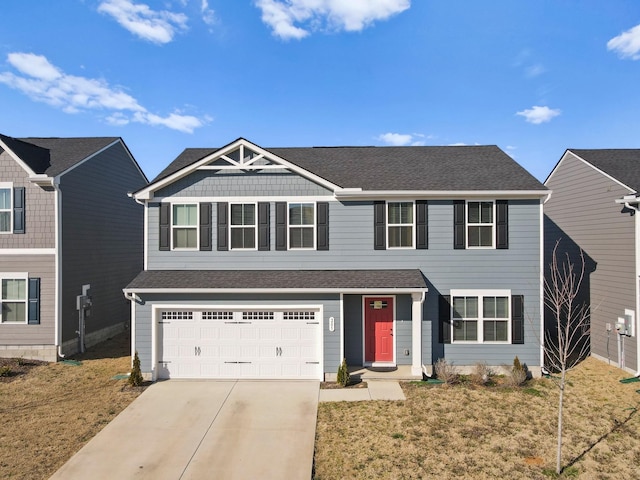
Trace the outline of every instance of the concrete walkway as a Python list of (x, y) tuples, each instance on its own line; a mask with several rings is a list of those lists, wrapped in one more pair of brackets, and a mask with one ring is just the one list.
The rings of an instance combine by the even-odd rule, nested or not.
[(289, 381), (164, 381), (152, 385), (53, 475), (52, 480), (150, 479), (157, 480), (219, 479), (309, 479), (312, 474), (319, 382)]
[(320, 389), (319, 402), (356, 401), (380, 400), (401, 401), (407, 400), (399, 384), (397, 381), (377, 380), (367, 380), (368, 388), (358, 388)]

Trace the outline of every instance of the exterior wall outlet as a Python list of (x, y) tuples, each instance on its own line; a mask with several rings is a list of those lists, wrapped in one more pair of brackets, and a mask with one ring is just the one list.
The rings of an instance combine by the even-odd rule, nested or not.
[(404, 355), (407, 356), (409, 356), (410, 352), (410, 350), (409, 349), (405, 349), (404, 351)]

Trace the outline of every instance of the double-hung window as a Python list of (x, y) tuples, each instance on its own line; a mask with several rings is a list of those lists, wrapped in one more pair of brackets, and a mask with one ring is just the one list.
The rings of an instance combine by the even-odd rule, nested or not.
[(315, 203), (288, 203), (288, 227), (289, 249), (315, 249), (315, 230), (316, 226), (315, 217)]
[(494, 202), (490, 201), (469, 201), (467, 204), (467, 247), (493, 248), (495, 235), (494, 230), (494, 220), (495, 216), (494, 207)]
[(452, 291), (451, 317), (452, 321), (452, 342), (471, 342), (475, 343), (496, 342), (511, 342), (511, 336), (510, 327), (511, 323), (510, 312), (510, 292), (502, 290), (496, 291), (459, 291)]
[(10, 276), (2, 277), (0, 280), (1, 285), (0, 300), (0, 319), (1, 323), (27, 323), (27, 304), (28, 298), (27, 277), (20, 274), (13, 274)]
[(198, 204), (172, 204), (172, 243), (173, 249), (198, 249)]
[(387, 230), (388, 248), (412, 248), (414, 245), (414, 202), (387, 202)]
[(232, 204), (230, 206), (230, 246), (232, 250), (243, 249), (256, 249), (256, 244), (257, 231), (256, 224), (256, 204)]
[(12, 188), (11, 184), (4, 183), (0, 183), (0, 233), (12, 233)]

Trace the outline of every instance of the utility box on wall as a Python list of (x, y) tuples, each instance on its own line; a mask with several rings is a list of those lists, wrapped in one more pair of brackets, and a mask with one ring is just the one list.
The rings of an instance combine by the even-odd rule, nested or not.
[(619, 317), (616, 326), (616, 328), (619, 334), (633, 337), (635, 334), (635, 312), (629, 309), (625, 309), (625, 313), (624, 317)]

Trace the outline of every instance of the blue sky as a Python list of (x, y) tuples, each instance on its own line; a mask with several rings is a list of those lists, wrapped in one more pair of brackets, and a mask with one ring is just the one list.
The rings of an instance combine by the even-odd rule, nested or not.
[(636, 0), (493, 0), (484, 2), (456, 0), (146, 0), (4, 0), (0, 41), (0, 133), (12, 136), (121, 136), (150, 179), (187, 147), (219, 147), (241, 136), (264, 147), (356, 145), (498, 145), (542, 181), (567, 148), (640, 148), (640, 3)]

